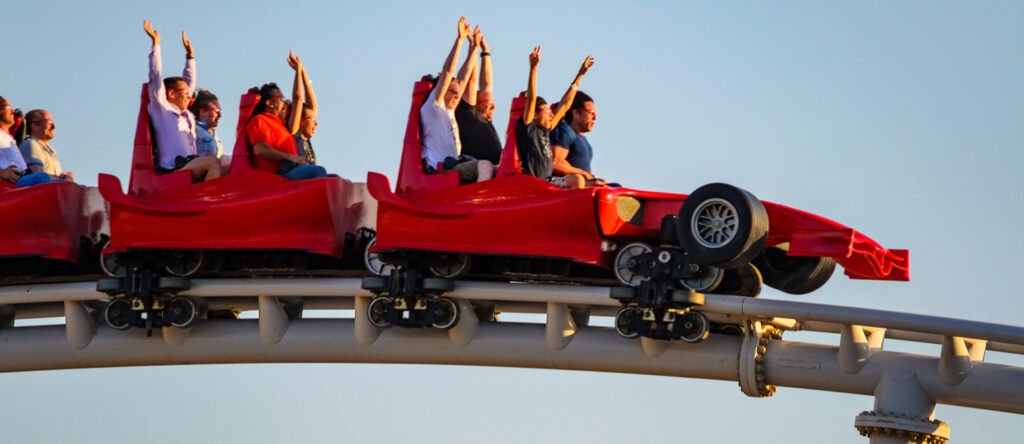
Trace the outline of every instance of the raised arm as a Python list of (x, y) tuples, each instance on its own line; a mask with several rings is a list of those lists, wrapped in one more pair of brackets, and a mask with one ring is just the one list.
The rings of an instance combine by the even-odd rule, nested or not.
[(434, 91), (434, 100), (437, 106), (444, 107), (444, 98), (452, 78), (463, 40), (469, 36), (470, 32), (470, 26), (466, 22), (464, 15), (458, 22), (458, 35), (448, 56), (444, 63), (438, 80), (438, 84)]
[(525, 108), (522, 115), (524, 125), (528, 125), (534, 120), (537, 94), (536, 93), (536, 86), (537, 68), (540, 58), (540, 47), (538, 44), (529, 56), (530, 68), (526, 98)]
[(290, 51), (288, 58), (288, 64), (295, 72), (293, 83), (292, 96), (292, 108), (288, 119), (287, 126), (289, 133), (294, 134), (298, 132), (300, 124), (302, 113), (304, 98), (304, 90), (302, 80), (302, 75), (303, 67), (300, 59)]
[(147, 90), (149, 97), (150, 103), (158, 103), (162, 104), (166, 102), (164, 85), (162, 79), (162, 58), (160, 48), (160, 36), (149, 21), (144, 21), (144, 29), (146, 33), (151, 39), (152, 44), (149, 59), (148, 87)]
[(476, 68), (470, 72), (467, 89), (466, 88), (462, 97), (462, 101), (472, 107), (476, 105), (476, 96), (479, 89), (479, 77)]
[(318, 105), (314, 89), (313, 88), (313, 84), (308, 74), (308, 72), (303, 65), (301, 68), (302, 78), (303, 83), (304, 87), (305, 99), (306, 102), (314, 112), (318, 111)]
[(594, 64), (594, 60), (592, 56), (587, 56), (574, 79), (560, 101), (557, 108), (554, 112), (554, 117), (552, 121), (552, 127), (562, 120), (573, 101), (578, 90), (579, 84), (583, 77)]
[[(459, 85), (459, 89), (458, 93), (460, 97), (463, 97), (469, 89), (470, 78), (475, 76), (476, 68), (476, 56), (479, 49), (479, 42), (482, 38), (482, 34), (478, 26), (469, 38), (470, 42), (470, 50), (464, 63), (458, 74)], [(475, 104), (475, 91), (473, 94), (473, 104)]]
[(489, 46), (481, 34), (480, 42), (481, 54), (481, 62), (480, 79), (479, 87), (484, 91), (493, 94), (493, 78)]
[(194, 57), (194, 53), (192, 45), (190, 41), (186, 36), (185, 31), (182, 31), (181, 36), (183, 45), (186, 52), (186, 62), (182, 77), (185, 79), (188, 86), (188, 94), (191, 95), (195, 92), (197, 83), (196, 80), (196, 65)]

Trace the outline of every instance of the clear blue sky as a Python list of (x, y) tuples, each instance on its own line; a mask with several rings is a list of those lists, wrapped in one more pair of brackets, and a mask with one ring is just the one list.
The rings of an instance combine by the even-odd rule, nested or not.
[[(1024, 4), (1017, 2), (783, 2), (779, 3), (601, 2), (416, 2), (132, 2), (12, 1), (4, 5), (4, 62), (0, 67), (0, 94), (22, 109), (47, 108), (57, 123), (56, 147), (64, 167), (91, 185), (100, 171), (118, 174), (126, 183), (140, 85), (145, 81), (148, 44), (141, 22), (148, 18), (162, 34), (167, 75), (181, 68), (184, 56), (176, 34), (186, 28), (196, 48), (199, 85), (221, 96), (225, 145), (232, 146), (238, 96), (248, 87), (270, 81), (291, 84), (285, 56), (293, 48), (306, 64), (322, 102), (316, 143), (320, 160), (330, 171), (361, 181), (369, 169), (395, 176), (413, 80), (438, 70), (453, 39), (459, 14), (482, 26), (492, 48), (501, 132), (511, 97), (525, 87), (530, 48), (543, 44), (539, 83), (542, 96), (558, 97), (587, 53), (598, 60), (581, 87), (595, 98), (600, 113), (592, 140), (597, 174), (636, 188), (686, 192), (712, 180), (742, 185), (763, 199), (787, 204), (847, 223), (890, 247), (912, 250), (912, 283), (852, 281), (838, 273), (825, 288), (801, 300), (941, 315), (1020, 325), (1024, 307), (1019, 276), (1024, 238), (1024, 177), (1021, 173), (1024, 107)], [(746, 399), (736, 383), (610, 374), (492, 368), (322, 364), (314, 365), (242, 365), (80, 370), (0, 375), (0, 442), (102, 442), (146, 436), (151, 441), (346, 442), (389, 441), (402, 436), (427, 442), (638, 441), (746, 442), (752, 439), (792, 443), (863, 443), (851, 425), (858, 412), (872, 409), (872, 398), (782, 388), (771, 400)], [(1024, 429), (1024, 416), (939, 406), (936, 417), (951, 423), (955, 443), (1001, 441), (1001, 431)], [(1022, 359), (990, 353), (990, 360), (1022, 365)], [(419, 383), (399, 387), (394, 381), (413, 374)], [(794, 298), (766, 290), (765, 298)], [(937, 346), (908, 348), (935, 354)], [(822, 339), (793, 333), (787, 339)]]

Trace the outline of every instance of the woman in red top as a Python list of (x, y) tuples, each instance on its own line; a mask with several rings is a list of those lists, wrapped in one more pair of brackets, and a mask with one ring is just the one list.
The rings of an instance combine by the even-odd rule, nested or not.
[[(260, 101), (256, 106), (246, 128), (246, 132), (256, 158), (256, 169), (280, 174), (290, 180), (297, 180), (326, 177), (328, 172), (321, 166), (309, 165), (305, 157), (298, 155), (294, 137), (285, 125), (283, 118), (287, 106), (283, 93), (275, 83), (269, 83), (260, 87)], [(293, 65), (298, 76), (301, 63)], [(293, 112), (293, 118), (301, 117), (301, 112)], [(289, 56), (290, 63), (293, 56)]]

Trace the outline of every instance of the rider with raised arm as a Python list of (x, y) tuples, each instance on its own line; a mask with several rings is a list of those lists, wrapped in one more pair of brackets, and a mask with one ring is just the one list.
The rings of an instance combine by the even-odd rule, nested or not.
[(153, 42), (149, 60), (149, 80), (147, 88), (149, 97), (148, 111), (155, 134), (159, 162), (158, 171), (189, 170), (191, 174), (193, 182), (214, 179), (221, 175), (220, 165), (215, 157), (198, 157), (196, 145), (196, 125), (194, 115), (188, 110), (196, 85), (196, 67), (193, 48), (184, 31), (181, 36), (186, 53), (186, 63), (182, 77), (170, 77), (162, 80), (162, 59), (159, 34), (148, 21), (144, 21), (144, 29)]
[[(302, 112), (292, 112), (287, 127), (281, 117), (285, 115), (286, 104), (285, 96), (276, 84), (270, 83), (260, 87), (260, 98), (246, 127), (246, 132), (256, 158), (256, 169), (279, 174), (290, 180), (300, 180), (326, 177), (328, 172), (321, 166), (313, 165), (297, 152), (294, 134), (288, 128), (298, 128)], [(294, 87), (298, 86), (301, 80), (302, 63), (290, 52), (288, 62), (295, 71)], [(294, 104), (299, 107), (303, 101), (300, 91)]]
[(516, 122), (517, 149), (522, 167), (524, 173), (547, 180), (553, 184), (562, 188), (583, 188), (585, 179), (580, 175), (572, 174), (561, 176), (553, 176), (553, 155), (550, 143), (550, 132), (565, 114), (569, 106), (573, 101), (580, 82), (594, 62), (592, 56), (587, 56), (574, 79), (553, 111), (546, 101), (536, 93), (537, 68), (540, 60), (540, 46), (536, 46), (530, 56), (530, 71), (524, 111), (520, 120)]
[[(480, 69), (470, 70), (468, 83), (461, 100), (457, 106), (455, 112), (456, 119), (463, 148), (462, 153), (480, 160), (486, 160), (496, 165), (500, 162), (501, 153), (503, 148), (497, 131), (494, 126), (493, 121), (495, 106), (493, 91), (493, 78), (490, 49), (481, 32), (477, 43), (480, 49)], [(463, 70), (469, 64), (465, 63)], [(468, 57), (473, 57), (472, 52)]]
[(437, 83), (420, 110), (423, 138), (423, 148), (422, 155), (427, 172), (455, 170), (459, 172), (461, 183), (479, 182), (490, 179), (494, 173), (494, 165), (488, 161), (462, 157), (462, 150), (455, 110), (463, 94), (468, 82), (468, 74), (475, 68), (475, 53), (479, 48), (477, 38), (471, 39), (471, 54), (462, 70), (462, 78), (452, 79), (462, 42), (470, 36), (470, 26), (466, 22), (465, 17), (461, 17), (458, 23), (458, 35), (437, 79)]
[(314, 89), (307, 71), (299, 58), (291, 54), (289, 60), (289, 64), (296, 72), (293, 87), (292, 114), (289, 118), (289, 130), (294, 136), (298, 156), (305, 158), (310, 165), (316, 165), (316, 156), (310, 140), (318, 127), (318, 106)]

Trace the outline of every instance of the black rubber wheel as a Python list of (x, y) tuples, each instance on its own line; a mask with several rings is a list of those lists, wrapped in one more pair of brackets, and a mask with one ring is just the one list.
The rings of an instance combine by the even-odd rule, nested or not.
[(118, 278), (105, 278), (97, 280), (97, 285), (96, 290), (99, 292), (103, 292), (111, 294), (119, 293), (123, 291), (122, 284), (122, 279)]
[(186, 297), (174, 297), (168, 301), (164, 309), (163, 314), (166, 320), (170, 321), (170, 326), (178, 328), (185, 328), (190, 327), (197, 318), (198, 310), (194, 301)]
[(677, 329), (680, 333), (680, 339), (685, 342), (694, 343), (702, 341), (708, 337), (710, 333), (710, 324), (706, 317), (701, 313), (693, 311), (688, 311), (676, 319)]
[(701, 274), (695, 278), (683, 279), (679, 279), (678, 284), (682, 288), (696, 291), (702, 293), (714, 293), (722, 282), (726, 272), (723, 268), (706, 265), (701, 268)]
[(632, 300), (636, 298), (636, 289), (632, 287), (626, 287), (621, 286), (617, 287), (612, 287), (610, 291), (610, 297), (617, 300), (622, 301), (628, 301)]
[(190, 279), (182, 277), (173, 276), (169, 277), (161, 277), (158, 279), (157, 286), (159, 290), (170, 291), (182, 291), (190, 289)]
[(424, 278), (422, 287), (424, 290), (433, 291), (443, 292), (452, 291), (454, 288), (454, 281), (449, 279), (439, 278)]
[(760, 201), (749, 192), (731, 185), (720, 183), (712, 183), (699, 188), (688, 196), (679, 210), (677, 228), (677, 234), (681, 244), (693, 262), (704, 265), (711, 265), (727, 269), (737, 268), (753, 260), (760, 252), (767, 237), (769, 222), (767, 213)]
[(449, 329), (453, 327), (457, 324), (459, 317), (459, 311), (458, 306), (453, 300), (446, 298), (440, 298), (433, 302), (431, 309), (434, 319), (431, 325), (435, 328), (440, 329)]
[(169, 275), (180, 277), (188, 277), (196, 275), (204, 268), (206, 261), (206, 256), (203, 251), (173, 251), (168, 255), (164, 269)]
[(763, 285), (763, 280), (762, 275), (756, 266), (750, 263), (735, 269), (726, 270), (722, 283), (718, 287), (715, 293), (719, 294), (750, 297), (757, 297), (761, 292)]
[(442, 264), (429, 267), (430, 272), (439, 278), (452, 279), (456, 279), (464, 276), (468, 274), (471, 267), (471, 257), (465, 254), (457, 254), (453, 253), (444, 255), (440, 258)]
[(126, 299), (121, 298), (112, 300), (108, 303), (104, 310), (104, 319), (108, 326), (116, 330), (127, 330), (134, 326), (138, 314), (132, 310), (132, 303)]
[(372, 237), (366, 244), (363, 250), (363, 263), (366, 269), (375, 275), (380, 276), (388, 276), (395, 267), (394, 266), (383, 261), (379, 253), (369, 251), (376, 243), (376, 238)]
[(814, 257), (788, 256), (784, 250), (774, 247), (764, 249), (753, 262), (760, 270), (767, 285), (789, 294), (800, 295), (809, 293), (820, 288), (829, 280), (835, 269), (836, 263), (834, 259), (826, 257)]
[(641, 315), (640, 310), (637, 308), (632, 306), (623, 308), (617, 312), (614, 322), (615, 331), (621, 336), (627, 339), (634, 339), (638, 337), (639, 333), (634, 327), (634, 320)]
[(383, 290), (387, 288), (387, 278), (378, 276), (371, 276), (362, 278), (361, 287), (366, 290), (375, 291)]
[(106, 254), (102, 253), (102, 250), (108, 247), (110, 243), (108, 239), (100, 249), (99, 263), (102, 272), (108, 276), (118, 278), (126, 276), (128, 269), (127, 265), (124, 264), (118, 254)]
[(387, 318), (388, 312), (393, 309), (394, 301), (392, 298), (386, 297), (378, 297), (370, 301), (367, 312), (367, 317), (371, 324), (380, 328), (386, 328), (391, 326), (391, 322)]

